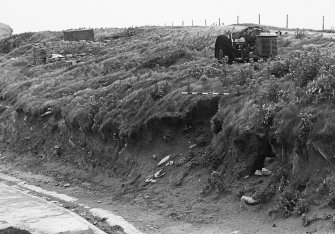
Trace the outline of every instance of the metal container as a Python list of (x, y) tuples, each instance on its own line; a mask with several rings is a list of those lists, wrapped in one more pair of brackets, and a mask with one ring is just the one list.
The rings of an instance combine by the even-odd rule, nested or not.
[(277, 35), (272, 33), (261, 33), (256, 39), (256, 52), (259, 57), (272, 57), (277, 55), (278, 53), (278, 42)]

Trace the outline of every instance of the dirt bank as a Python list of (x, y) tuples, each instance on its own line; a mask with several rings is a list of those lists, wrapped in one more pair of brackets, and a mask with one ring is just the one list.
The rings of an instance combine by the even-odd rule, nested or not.
[[(32, 46), (37, 42), (57, 41), (60, 37), (60, 32), (33, 33), (13, 36), (15, 46), (6, 54), (1, 57), (0, 110), (0, 146), (4, 156), (3, 164), (17, 172), (19, 176), (27, 176), (37, 183), (40, 177), (42, 185), (54, 189), (69, 182), (75, 189), (58, 188), (67, 192), (76, 194), (89, 202), (98, 199), (117, 207), (123, 217), (128, 215), (144, 229), (143, 225), (152, 222), (166, 233), (201, 231), (214, 232), (219, 227), (225, 227), (228, 232), (239, 231), (268, 232), (268, 228), (281, 232), (316, 228), (329, 231), (331, 227), (329, 208), (334, 205), (333, 166), (333, 121), (334, 81), (333, 57), (326, 52), (332, 47), (332, 39), (311, 36), (301, 40), (285, 34), (281, 39), (283, 58), (257, 63), (227, 66), (212, 59), (214, 39), (219, 32), (217, 28), (171, 28), (146, 27), (125, 30), (121, 37), (106, 41), (107, 35), (116, 36), (114, 31), (99, 30), (100, 42), (87, 49), (79, 62), (72, 65), (61, 60), (45, 64), (31, 65)], [(207, 95), (183, 95), (181, 91), (199, 91), (231, 92), (230, 96), (222, 97)], [(320, 205), (327, 208), (325, 218), (306, 219), (303, 223), (300, 218), (322, 212), (317, 209)], [(289, 53), (294, 48), (317, 42), (321, 45), (317, 48), (312, 47), (305, 51)], [(241, 206), (240, 200), (242, 196), (252, 197), (256, 202), (256, 206)], [(255, 172), (262, 174), (262, 169), (270, 174), (257, 176)], [(148, 216), (141, 225), (139, 217)]]

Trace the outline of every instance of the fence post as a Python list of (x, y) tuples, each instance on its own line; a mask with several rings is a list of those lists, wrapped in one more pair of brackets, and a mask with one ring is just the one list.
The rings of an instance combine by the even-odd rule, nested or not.
[(207, 22), (205, 18), (205, 26), (207, 26)]
[(286, 29), (288, 29), (288, 15), (286, 15)]
[(323, 19), (322, 23), (323, 21), (322, 26), (322, 30), (324, 30), (324, 29), (325, 15), (324, 17), (323, 15)]
[(261, 24), (261, 15), (259, 13), (258, 17), (259, 25)]
[(219, 19), (219, 27), (221, 25), (220, 18)]
[(237, 16), (237, 24), (239, 24), (239, 16)]
[(193, 25), (193, 18), (192, 20), (192, 27)]

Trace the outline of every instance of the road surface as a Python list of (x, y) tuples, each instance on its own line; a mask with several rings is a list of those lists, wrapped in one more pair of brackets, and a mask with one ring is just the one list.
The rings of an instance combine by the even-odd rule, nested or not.
[(105, 234), (105, 233), (78, 215), (64, 208), (38, 197), (32, 196), (26, 191), (16, 186), (10, 186), (1, 182), (0, 183), (0, 230), (11, 226), (28, 231), (34, 234), (55, 234), (59, 233), (76, 234)]

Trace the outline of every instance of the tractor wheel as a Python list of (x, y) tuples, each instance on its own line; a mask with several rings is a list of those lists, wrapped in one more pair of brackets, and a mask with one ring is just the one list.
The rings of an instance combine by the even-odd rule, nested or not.
[(228, 56), (230, 60), (231, 59), (233, 58), (232, 49), (232, 44), (230, 39), (225, 35), (221, 35), (217, 37), (215, 44), (215, 58), (219, 59), (217, 60), (221, 60), (226, 56)]
[(220, 48), (219, 51), (218, 56), (218, 60), (222, 60), (224, 57), (224, 53), (222, 48)]

